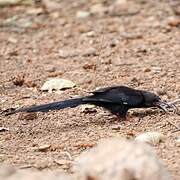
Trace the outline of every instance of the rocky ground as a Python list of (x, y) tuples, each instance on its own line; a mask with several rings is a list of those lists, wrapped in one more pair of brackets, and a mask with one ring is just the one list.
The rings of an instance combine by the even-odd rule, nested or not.
[[(177, 0), (170, 1), (166, 0), (161, 1), (149, 0), (113, 0), (109, 1), (103, 0), (81, 0), (75, 1), (71, 0), (51, 1), (44, 0), (34, 4), (26, 5), (0, 6), (0, 13), (0, 111), (12, 107), (18, 107), (50, 102), (65, 99), (79, 95), (84, 95), (97, 87), (117, 85), (126, 85), (140, 89), (144, 89), (158, 93), (164, 100), (171, 101), (180, 98), (180, 28), (180, 11)], [(72, 172), (72, 161), (86, 149), (95, 146), (100, 139), (110, 137), (125, 137), (131, 139), (144, 132), (151, 131), (162, 132), (165, 136), (165, 141), (155, 146), (156, 152), (175, 179), (179, 179), (180, 175), (179, 167), (180, 163), (179, 155), (180, 151), (179, 144), (180, 132), (175, 130), (180, 126), (178, 114), (164, 114), (160, 110), (150, 109), (132, 110), (129, 114), (131, 121), (119, 122), (101, 108), (96, 108), (91, 111), (83, 112), (81, 106), (77, 108), (38, 114), (29, 118), (18, 114), (5, 117), (0, 115), (0, 163), (14, 165), (19, 168), (34, 168), (42, 170), (60, 169), (64, 172)], [(48, 78), (65, 78), (76, 83), (76, 87), (62, 91), (56, 91), (52, 93), (39, 91), (43, 84)]]

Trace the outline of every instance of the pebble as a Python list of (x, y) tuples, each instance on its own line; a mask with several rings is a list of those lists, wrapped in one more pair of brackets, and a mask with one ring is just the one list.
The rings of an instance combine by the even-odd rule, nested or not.
[(116, 39), (113, 39), (110, 43), (110, 47), (114, 47), (118, 45), (117, 44), (120, 42)]
[(4, 162), (5, 158), (5, 155), (1, 154), (0, 155), (0, 163)]
[(13, 44), (15, 44), (19, 41), (17, 39), (13, 37), (9, 37), (7, 40), (9, 42)]
[(48, 67), (44, 70), (51, 73), (56, 71), (57, 68), (55, 66), (52, 66)]
[(106, 11), (106, 7), (104, 7), (100, 2), (99, 4), (95, 4), (91, 6), (90, 10), (91, 14), (96, 14), (103, 15)]
[(176, 141), (175, 142), (176, 146), (179, 147), (180, 147), (180, 137), (177, 137)]
[(139, 13), (141, 8), (140, 7), (138, 3), (134, 3), (133, 1), (129, 1), (125, 2), (126, 1), (122, 2), (124, 1), (119, 2), (121, 1), (116, 1), (115, 3), (111, 5), (108, 9), (108, 12), (110, 16), (121, 16), (134, 15)]
[(152, 70), (149, 68), (144, 68), (143, 71), (146, 72), (150, 72)]
[(122, 34), (121, 32), (121, 36), (124, 38), (129, 39), (139, 39), (143, 38), (142, 34), (132, 33), (124, 32)]
[(167, 92), (165, 88), (156, 88), (155, 90), (158, 95), (163, 95), (167, 94)]
[(51, 146), (52, 145), (47, 145), (49, 144), (45, 145), (42, 145), (35, 149), (37, 152), (37, 150), (43, 152), (47, 151)]
[(79, 54), (79, 52), (75, 50), (59, 50), (58, 53), (59, 57), (62, 58), (66, 59), (66, 58), (78, 56)]
[(169, 18), (167, 23), (169, 23), (167, 24), (173, 27), (176, 27), (180, 25), (180, 18), (170, 17), (172, 18)]
[(120, 5), (128, 2), (126, 1), (128, 0), (116, 0), (115, 3), (115, 4)]
[(81, 112), (86, 113), (87, 112), (91, 112), (92, 110), (92, 112), (96, 109), (93, 109), (97, 106), (90, 104), (85, 104), (87, 105), (82, 105), (80, 106)]
[(160, 67), (152, 67), (152, 71), (155, 73), (160, 73), (162, 70), (162, 68)]
[(86, 33), (86, 36), (89, 37), (95, 37), (95, 31), (90, 31)]
[(85, 56), (96, 56), (97, 54), (95, 53), (97, 53), (95, 48), (91, 47), (87, 49), (86, 48), (85, 53), (84, 51), (82, 55)]
[(114, 125), (110, 128), (113, 130), (120, 130), (124, 127), (123, 126), (119, 124), (120, 125)]
[(55, 162), (56, 163), (61, 166), (64, 165), (68, 165), (72, 164), (72, 161), (70, 160), (60, 159), (62, 160), (54, 160)]
[(90, 16), (90, 12), (86, 11), (79, 11), (76, 13), (76, 17), (79, 18), (86, 18)]

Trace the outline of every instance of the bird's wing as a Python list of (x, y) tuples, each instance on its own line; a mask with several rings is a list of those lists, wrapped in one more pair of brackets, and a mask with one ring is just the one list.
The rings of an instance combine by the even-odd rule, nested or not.
[(120, 86), (116, 87), (111, 87), (100, 89), (96, 91), (93, 92), (94, 95), (84, 98), (83, 101), (96, 102), (114, 103), (117, 104), (125, 105), (133, 107), (139, 106), (144, 100), (142, 95), (139, 90), (134, 90), (134, 89), (123, 86)]
[(123, 86), (111, 86), (113, 87), (108, 87), (100, 88), (94, 91), (91, 91), (92, 94), (97, 94), (101, 93), (106, 92), (115, 88), (119, 88)]

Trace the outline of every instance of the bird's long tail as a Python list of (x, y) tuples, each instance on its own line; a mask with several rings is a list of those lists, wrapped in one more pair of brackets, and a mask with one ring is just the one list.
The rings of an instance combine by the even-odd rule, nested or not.
[(45, 104), (34, 106), (27, 107), (14, 110), (10, 112), (8, 112), (4, 115), (9, 115), (20, 112), (47, 112), (51, 110), (55, 110), (62, 109), (70, 107), (72, 108), (78, 106), (82, 104), (84, 104), (87, 102), (83, 102), (82, 98), (74, 98), (76, 99), (71, 99), (63, 101), (56, 102)]

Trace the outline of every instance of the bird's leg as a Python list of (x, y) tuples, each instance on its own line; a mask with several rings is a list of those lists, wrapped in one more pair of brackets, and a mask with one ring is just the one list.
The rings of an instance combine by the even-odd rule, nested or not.
[(129, 121), (127, 122), (132, 122), (132, 118), (131, 120), (130, 116), (126, 115), (128, 114), (117, 113), (115, 114), (118, 121), (126, 122)]

